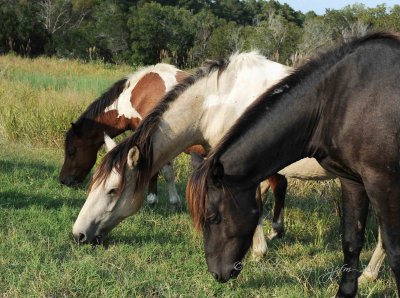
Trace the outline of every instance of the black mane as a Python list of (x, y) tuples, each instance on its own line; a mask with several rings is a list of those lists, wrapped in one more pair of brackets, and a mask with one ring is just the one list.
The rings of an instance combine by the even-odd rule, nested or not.
[(105, 92), (87, 107), (87, 109), (81, 115), (76, 122), (76, 127), (80, 127), (86, 119), (95, 119), (99, 115), (104, 112), (104, 110), (114, 102), (123, 91), (125, 89), (125, 85), (128, 79), (129, 78), (123, 78), (115, 83)]
[(216, 147), (210, 152), (208, 160), (217, 160), (222, 153), (246, 131), (264, 115), (266, 110), (273, 107), (283, 95), (285, 90), (291, 89), (302, 82), (305, 78), (325, 72), (332, 68), (335, 64), (341, 61), (344, 57), (352, 52), (365, 43), (378, 40), (385, 40), (400, 43), (400, 39), (398, 35), (386, 32), (374, 32), (362, 37), (353, 39), (334, 48), (325, 52), (318, 54), (296, 69), (289, 75), (273, 86), (268, 89), (248, 107), (239, 119), (225, 135)]

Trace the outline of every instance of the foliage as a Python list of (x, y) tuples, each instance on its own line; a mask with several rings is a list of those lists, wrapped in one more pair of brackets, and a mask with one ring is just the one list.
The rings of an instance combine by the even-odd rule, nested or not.
[(172, 63), (181, 66), (185, 66), (188, 52), (193, 46), (193, 42), (194, 30), (192, 22), (192, 15), (187, 9), (181, 8), (175, 8), (171, 6), (163, 6), (160, 4), (151, 2), (133, 10), (128, 21), (128, 25), (131, 30), (131, 35), (132, 43), (131, 45), (133, 61), (140, 64), (151, 64), (157, 61), (163, 61)]
[(32, 57), (42, 55), (70, 58), (76, 58), (86, 61), (99, 60), (107, 63), (154, 64), (162, 61), (176, 64), (181, 67), (190, 68), (200, 65), (206, 59), (230, 55), (233, 51), (257, 48), (270, 58), (285, 63), (294, 63), (299, 56), (303, 57), (312, 54), (315, 50), (352, 36), (362, 35), (371, 30), (400, 31), (400, 5), (388, 7), (384, 4), (369, 8), (362, 4), (357, 4), (338, 10), (327, 10), (323, 16), (318, 16), (312, 11), (305, 14), (275, 0), (224, 0), (220, 1), (204, 0), (199, 1), (185, 0), (150, 1), (146, 0), (40, 0), (36, 1), (14, 0), (0, 0), (0, 54), (14, 52), (20, 55)]

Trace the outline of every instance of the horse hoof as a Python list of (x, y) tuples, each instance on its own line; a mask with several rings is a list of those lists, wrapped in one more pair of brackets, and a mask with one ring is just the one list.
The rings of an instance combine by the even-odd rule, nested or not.
[(358, 284), (360, 285), (364, 284), (368, 282), (374, 281), (376, 280), (378, 276), (373, 274), (369, 274), (364, 272), (358, 277)]
[(148, 194), (147, 198), (147, 202), (149, 206), (154, 207), (158, 202), (158, 197), (154, 194)]
[(260, 262), (263, 258), (265, 254), (266, 253), (254, 252), (253, 252), (251, 256), (252, 256), (252, 260), (255, 262)]
[(272, 230), (267, 236), (268, 239), (271, 240), (278, 238), (282, 238), (284, 236), (284, 232), (283, 231), (279, 231), (279, 232), (275, 230)]

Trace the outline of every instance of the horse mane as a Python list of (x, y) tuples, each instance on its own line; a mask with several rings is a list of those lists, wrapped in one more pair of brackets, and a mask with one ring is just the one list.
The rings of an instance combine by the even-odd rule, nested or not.
[(105, 92), (89, 105), (85, 111), (80, 116), (77, 121), (77, 125), (81, 125), (84, 119), (93, 119), (102, 113), (103, 113), (106, 108), (113, 103), (124, 90), (129, 79), (128, 77), (121, 79), (116, 82)]
[(97, 116), (104, 112), (105, 109), (114, 102), (114, 101), (123, 91), (129, 78), (123, 78), (116, 82), (105, 92), (87, 107), (87, 109), (82, 113), (74, 125), (72, 122), (72, 127), (69, 128), (66, 134), (65, 141), (65, 148), (70, 140), (76, 133), (77, 129), (80, 131), (85, 124), (88, 125), (88, 129), (91, 129), (94, 122), (92, 121), (87, 121), (87, 119), (93, 119)]
[(194, 171), (189, 179), (186, 190), (186, 194), (190, 213), (192, 217), (196, 228), (199, 228), (204, 222), (206, 214), (206, 209), (208, 197), (207, 182), (207, 177), (214, 164), (218, 161), (220, 157), (229, 147), (233, 143), (246, 131), (264, 115), (266, 110), (272, 108), (282, 96), (285, 90), (289, 90), (302, 82), (307, 77), (313, 75), (317, 71), (327, 71), (346, 56), (354, 51), (365, 43), (379, 40), (394, 41), (400, 45), (400, 39), (399, 35), (383, 32), (375, 32), (362, 37), (353, 39), (324, 53), (320, 53), (297, 68), (292, 73), (270, 88), (250, 105), (224, 136), (218, 144), (209, 154), (207, 159)]
[(113, 169), (121, 176), (120, 191), (125, 183), (125, 176), (123, 172), (127, 162), (129, 150), (134, 146), (138, 147), (140, 154), (138, 165), (134, 168), (138, 171), (137, 187), (143, 187), (150, 175), (152, 163), (152, 154), (153, 150), (152, 145), (152, 134), (156, 129), (163, 115), (174, 101), (186, 90), (200, 79), (205, 77), (215, 71), (218, 71), (218, 75), (225, 70), (230, 61), (226, 59), (221, 59), (214, 61), (208, 61), (204, 66), (197, 69), (194, 74), (187, 77), (179, 83), (174, 86), (153, 109), (140, 123), (133, 135), (127, 138), (118, 145), (105, 156), (93, 177), (91, 185), (104, 182)]

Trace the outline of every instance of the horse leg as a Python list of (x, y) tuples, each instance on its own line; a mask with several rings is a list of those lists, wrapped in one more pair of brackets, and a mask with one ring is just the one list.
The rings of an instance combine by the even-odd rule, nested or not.
[(378, 232), (378, 242), (374, 252), (368, 265), (363, 271), (361, 276), (358, 279), (358, 283), (360, 284), (366, 281), (372, 280), (373, 281), (377, 279), (379, 272), (379, 270), (384, 260), (385, 256), (385, 252), (383, 248), (382, 241), (381, 231), (379, 227)]
[(255, 231), (253, 236), (252, 245), (252, 256), (255, 261), (259, 261), (266, 254), (267, 250), (267, 245), (263, 229), (263, 218), (262, 213), (263, 209), (262, 204), (262, 189), (261, 185), (257, 189), (256, 199), (258, 203), (260, 211), (260, 214), (258, 223)]
[(267, 237), (271, 240), (277, 237), (282, 237), (284, 233), (284, 214), (285, 198), (287, 187), (287, 181), (285, 177), (279, 174), (276, 174), (268, 178), (268, 181), (274, 195), (275, 201), (273, 211), (273, 215), (272, 228), (270, 232)]
[(388, 260), (389, 265), (394, 273), (397, 287), (398, 295), (400, 298), (400, 220), (399, 216), (400, 212), (400, 189), (398, 186), (398, 181), (399, 177), (386, 176), (379, 176), (373, 177), (365, 182), (366, 188), (375, 212), (378, 218), (380, 226), (382, 240)]
[(162, 167), (161, 172), (163, 175), (167, 183), (168, 188), (169, 198), (170, 204), (179, 206), (181, 203), (181, 201), (176, 188), (175, 183), (175, 176), (173, 166), (173, 162), (171, 161), (166, 164), (166, 165)]
[[(396, 284), (397, 285), (398, 297), (400, 297), (400, 239), (399, 224), (395, 228), (386, 222), (391, 220), (387, 220), (383, 217), (379, 218), (382, 222), (382, 236), (383, 244), (385, 248), (388, 259), (389, 264), (395, 276)], [(392, 216), (398, 217), (399, 211), (398, 209), (396, 214), (392, 213), (391, 217)]]
[(341, 219), (342, 225), (342, 247), (344, 255), (344, 264), (342, 268), (342, 275), (337, 296), (338, 297), (355, 297), (357, 292), (357, 283), (359, 263), (359, 256), (364, 243), (364, 232), (368, 210), (369, 202), (367, 194), (363, 185), (360, 183), (345, 179), (341, 179), (342, 197), (342, 215)]
[(157, 187), (158, 173), (157, 173), (150, 179), (148, 187), (147, 203), (150, 205), (154, 205), (158, 202), (157, 191)]

